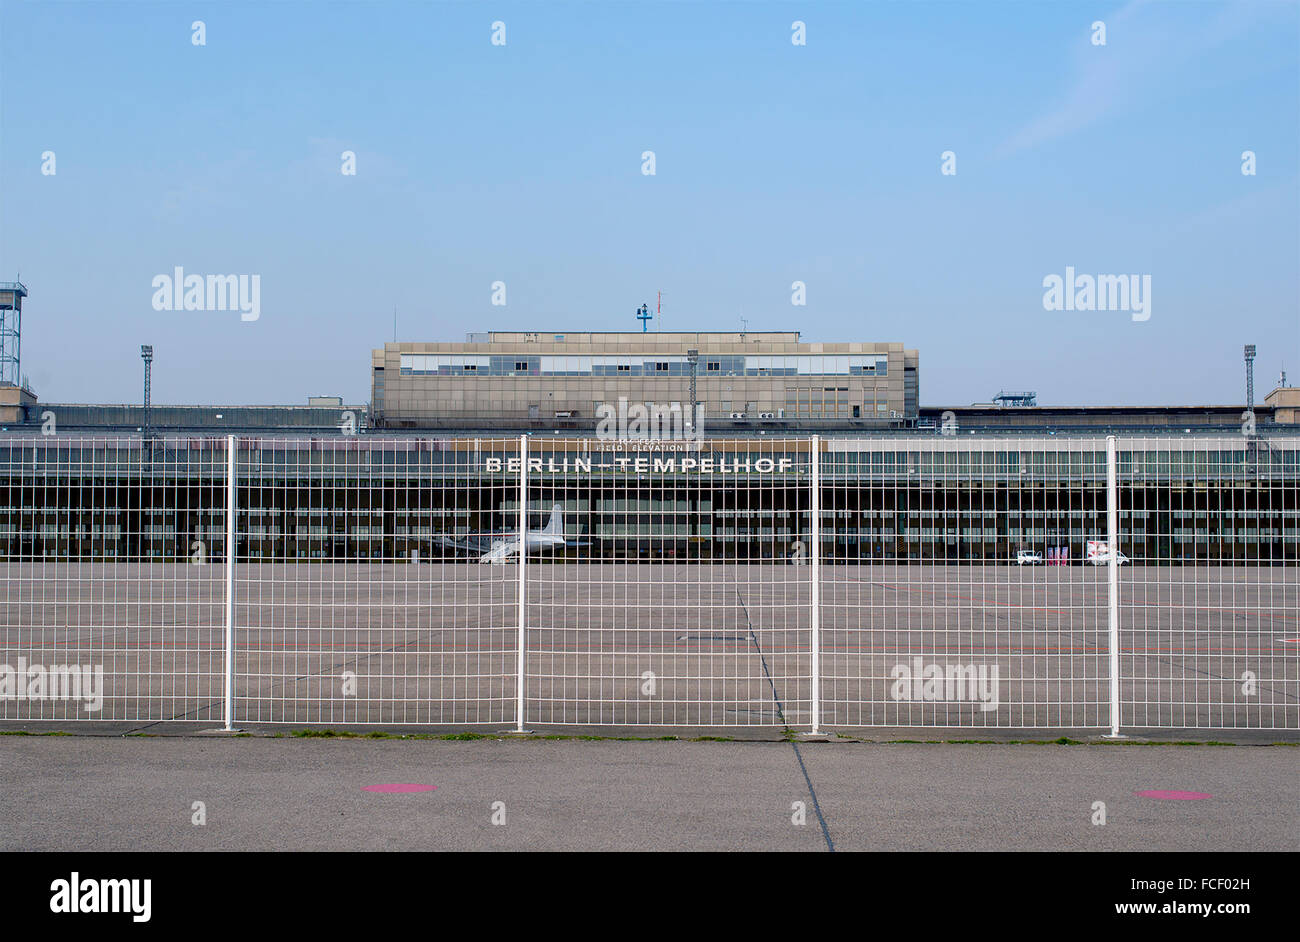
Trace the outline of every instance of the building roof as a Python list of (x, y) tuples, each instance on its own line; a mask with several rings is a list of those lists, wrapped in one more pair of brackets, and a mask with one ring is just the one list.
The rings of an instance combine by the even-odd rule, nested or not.
[[(155, 405), (150, 407), (149, 428), (159, 434), (197, 432), (208, 434), (227, 434), (247, 432), (273, 432), (285, 430), (306, 430), (338, 433), (345, 420), (344, 413), (351, 412), (357, 425), (364, 426), (366, 406), (232, 405)], [(42, 427), (47, 413), (52, 414), (57, 431), (98, 432), (133, 432), (143, 428), (145, 411), (142, 405), (107, 404), (39, 403), (27, 409), (25, 420), (11, 424), (8, 428), (12, 430)]]

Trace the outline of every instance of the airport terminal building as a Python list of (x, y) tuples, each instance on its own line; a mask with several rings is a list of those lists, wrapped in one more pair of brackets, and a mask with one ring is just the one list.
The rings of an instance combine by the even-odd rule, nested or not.
[[(731, 560), (782, 562), (803, 556), (812, 542), (815, 506), (823, 561), (1010, 562), (1021, 548), (1075, 561), (1106, 532), (1106, 439), (957, 437), (710, 439), (691, 447), (547, 438), (518, 438), (360, 436), (235, 438), (235, 526), (238, 557), (268, 561), (480, 559), (483, 554), (463, 542), (480, 534), (508, 535), (517, 529), (521, 485), (527, 492), (529, 527), (541, 527), (552, 507), (562, 507), (564, 536), (574, 544), (552, 555), (567, 558), (646, 561)], [(186, 561), (199, 541), (211, 560), (225, 554), (228, 456), (227, 437), (115, 438), (40, 435), (0, 439), (0, 553), (9, 559), (144, 559)], [(1119, 440), (1119, 520), (1123, 552), (1143, 563), (1296, 563), (1300, 554), (1300, 436), (1256, 439), (1170, 435)]]
[(833, 421), (864, 427), (899, 427), (919, 414), (919, 354), (898, 343), (801, 343), (797, 332), (693, 333), (609, 332), (492, 332), (469, 335), (465, 343), (393, 343), (372, 352), (372, 424), (384, 429), (456, 427), (481, 421), (483, 415), (506, 421), (552, 423), (571, 429), (590, 421), (599, 405), (624, 398), (631, 402), (688, 404), (694, 398), (706, 416), (721, 420), (783, 420), (787, 427)]
[[(316, 396), (305, 406), (102, 406), (40, 403), (25, 387), (0, 400), (0, 554), (8, 558), (186, 558), (198, 541), (214, 559), (225, 553), (228, 438), (235, 435), (237, 555), (268, 560), (388, 560), (472, 558), (465, 537), (517, 530), (522, 473), (532, 527), (559, 504), (573, 545), (556, 555), (599, 559), (784, 561), (807, 549), (816, 526), (827, 563), (863, 560), (1007, 562), (1023, 548), (1077, 561), (1106, 528), (1106, 434), (1117, 436), (1122, 547), (1132, 558), (1148, 562), (1297, 561), (1300, 544), (1300, 388), (1279, 387), (1251, 411), (1255, 424), (1245, 430), (1241, 405), (1105, 409), (983, 405), (947, 408), (919, 406), (919, 354), (898, 343), (802, 343), (797, 332), (693, 333), (492, 332), (457, 343), (390, 343), (370, 354), (372, 400), (369, 405)], [(695, 441), (611, 441), (596, 434), (595, 410), (608, 402), (690, 403), (702, 403), (705, 421)]]

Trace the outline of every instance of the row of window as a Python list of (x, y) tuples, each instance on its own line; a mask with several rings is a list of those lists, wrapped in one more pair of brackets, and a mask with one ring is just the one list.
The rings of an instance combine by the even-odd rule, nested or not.
[[(536, 375), (574, 376), (689, 376), (691, 363), (685, 356), (534, 356), (401, 354), (400, 369), (402, 375), (477, 375), (500, 376)], [(737, 376), (826, 375), (888, 375), (888, 357), (881, 355), (840, 356), (732, 356), (700, 357), (697, 369), (698, 375)]]

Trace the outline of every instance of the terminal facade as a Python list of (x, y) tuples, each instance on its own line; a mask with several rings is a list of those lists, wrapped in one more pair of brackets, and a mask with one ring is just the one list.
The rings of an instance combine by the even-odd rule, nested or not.
[(372, 352), (372, 424), (387, 429), (464, 426), (485, 421), (559, 423), (574, 429), (591, 423), (602, 404), (616, 405), (621, 397), (632, 403), (676, 404), (688, 409), (693, 395), (703, 414), (716, 421), (780, 421), (788, 428), (827, 422), (864, 427), (902, 427), (919, 414), (919, 356), (899, 343), (802, 343), (798, 332), (678, 333), (638, 332), (551, 332), (470, 333), (465, 343), (392, 343)]
[[(1080, 563), (1087, 544), (1106, 534), (1106, 443), (1104, 439), (899, 438), (818, 439), (820, 556), (829, 565), (877, 561), (1011, 563), (1022, 548)], [(236, 440), (236, 557), (258, 561), (479, 562), (484, 554), (466, 543), (473, 536), (518, 532), (521, 439), (347, 437)], [(689, 451), (625, 450), (594, 440), (539, 439), (528, 442), (526, 487), (530, 528), (539, 528), (558, 504), (568, 545), (547, 554), (552, 560), (739, 561), (785, 564), (805, 558), (813, 540), (812, 439), (710, 440)], [(207, 560), (225, 555), (227, 439), (218, 437), (156, 440), (32, 436), (0, 440), (0, 555), (9, 560), (117, 558), (189, 563), (199, 542)], [(1120, 441), (1118, 459), (1120, 546), (1139, 564), (1300, 563), (1300, 435), (1263, 440), (1171, 436)]]

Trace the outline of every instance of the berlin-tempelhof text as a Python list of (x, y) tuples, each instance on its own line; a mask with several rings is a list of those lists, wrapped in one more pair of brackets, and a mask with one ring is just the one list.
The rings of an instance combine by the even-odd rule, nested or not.
[[(666, 474), (689, 473), (710, 474), (789, 473), (794, 467), (794, 459), (789, 457), (761, 458), (736, 457), (732, 458), (704, 456), (697, 457), (669, 455), (621, 456), (612, 455), (534, 458), (527, 458), (528, 473), (550, 473), (554, 474), (620, 472), (640, 474), (662, 473)], [(518, 474), (521, 469), (521, 458), (486, 457), (484, 461), (484, 472)]]

